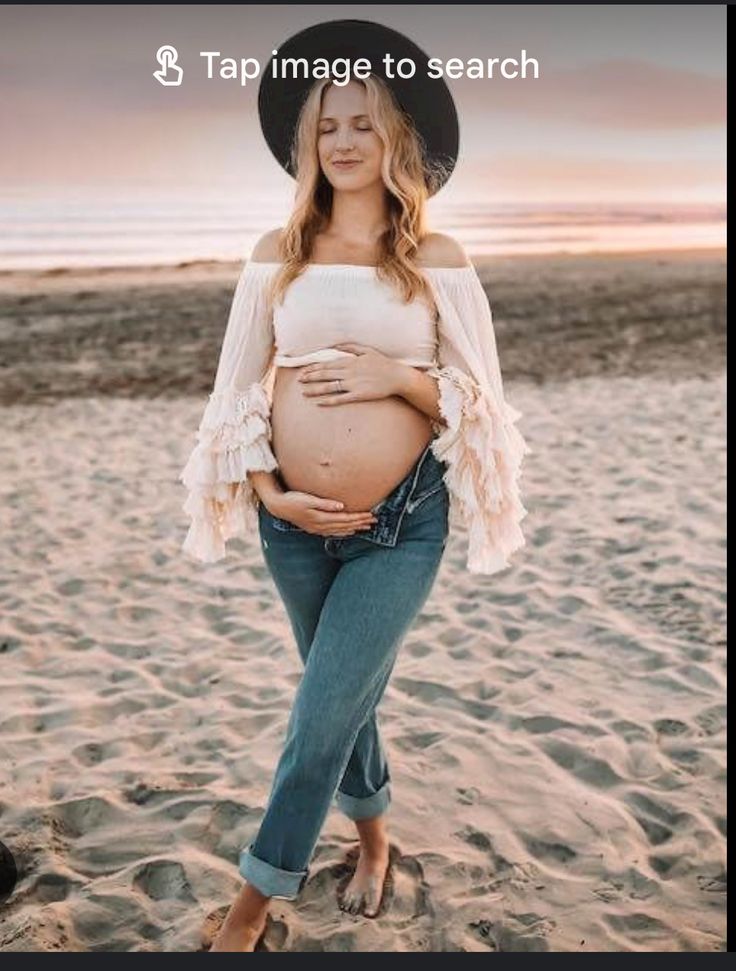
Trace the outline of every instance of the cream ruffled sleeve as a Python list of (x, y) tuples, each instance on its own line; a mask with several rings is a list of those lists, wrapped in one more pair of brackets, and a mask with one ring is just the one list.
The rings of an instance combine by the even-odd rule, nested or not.
[(509, 555), (526, 544), (520, 525), (527, 512), (522, 503), (519, 487), (523, 456), (531, 451), (515, 424), (522, 415), (505, 400), (490, 306), (474, 266), (456, 268), (425, 268), (424, 272), (431, 286), (437, 309), (438, 344), (437, 365), (425, 372), (438, 379), (440, 411), (445, 423), (436, 422), (432, 450), (436, 457), (448, 463), (445, 479), (450, 497), (450, 518), (452, 523), (463, 523), (468, 529), (467, 567), (470, 572), (492, 574), (509, 566)]
[(268, 299), (268, 287), (275, 271), (274, 264), (248, 262), (244, 266), (236, 286), (221, 349), (213, 390), (205, 407), (196, 436), (197, 442), (180, 476), (189, 493), (182, 507), (192, 520), (181, 549), (200, 562), (215, 562), (225, 556), (227, 539), (252, 533), (256, 527), (257, 494), (246, 476), (249, 471), (274, 471), (278, 466), (271, 449), (270, 402), (265, 380), (271, 371), (274, 349), (272, 314)]

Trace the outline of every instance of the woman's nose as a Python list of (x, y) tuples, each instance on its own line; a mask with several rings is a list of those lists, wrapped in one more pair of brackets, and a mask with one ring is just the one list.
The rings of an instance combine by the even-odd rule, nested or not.
[(336, 148), (344, 150), (349, 150), (353, 148), (353, 139), (351, 131), (348, 129), (339, 129), (337, 135)]

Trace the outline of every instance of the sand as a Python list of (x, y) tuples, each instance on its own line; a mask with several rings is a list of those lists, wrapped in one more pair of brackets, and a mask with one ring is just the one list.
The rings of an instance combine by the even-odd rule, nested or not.
[[(389, 823), (395, 858), (392, 887), (378, 921), (341, 912), (336, 901), (355, 842), (353, 825), (335, 809), (329, 815), (312, 861), (309, 881), (297, 902), (273, 901), (264, 948), (294, 951), (725, 951), (725, 665), (726, 543), (725, 365), (722, 359), (723, 254), (661, 254), (495, 260), (482, 271), (493, 279), (498, 337), (509, 400), (524, 413), (521, 425), (532, 449), (524, 473), (527, 545), (504, 573), (480, 578), (464, 571), (465, 535), (453, 533), (435, 586), (403, 648), (378, 713), (394, 777)], [(192, 267), (184, 270), (100, 274), (14, 275), (3, 280), (2, 350), (4, 355), (0, 596), (2, 671), (0, 837), (18, 859), (17, 890), (0, 911), (0, 950), (200, 950), (239, 886), (236, 853), (257, 831), (301, 668), (284, 611), (255, 538), (233, 541), (229, 558), (209, 567), (189, 561), (178, 550), (186, 529), (178, 473), (191, 446), (217, 325), (196, 341), (198, 309), (213, 298), (221, 314), (233, 269)], [(145, 344), (146, 333), (163, 335), (158, 351), (126, 357), (127, 338)], [(179, 314), (183, 337), (169, 355), (160, 354)], [(157, 373), (166, 385), (149, 397)]]
[[(189, 263), (174, 267), (66, 271), (0, 272), (0, 353), (3, 366), (0, 405), (54, 401), (61, 397), (100, 396), (169, 398), (210, 393), (238, 269), (235, 263)], [(505, 380), (537, 383), (595, 375), (658, 374), (671, 378), (722, 371), (725, 354), (725, 255), (722, 249), (628, 254), (520, 256), (475, 261), (491, 301)]]

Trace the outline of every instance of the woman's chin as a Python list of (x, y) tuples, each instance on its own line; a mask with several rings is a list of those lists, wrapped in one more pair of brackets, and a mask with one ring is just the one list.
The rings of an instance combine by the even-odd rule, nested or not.
[(355, 190), (367, 188), (382, 181), (380, 174), (372, 178), (359, 166), (355, 168), (343, 171), (337, 171), (333, 168), (326, 177), (334, 189), (355, 191)]

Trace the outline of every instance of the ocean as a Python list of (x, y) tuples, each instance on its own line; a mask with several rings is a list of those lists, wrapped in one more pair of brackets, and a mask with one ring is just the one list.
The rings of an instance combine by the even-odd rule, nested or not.
[[(162, 194), (135, 190), (114, 194), (81, 190), (59, 193), (5, 189), (0, 194), (0, 270), (161, 264), (172, 265), (191, 261), (244, 259), (261, 233), (284, 223), (288, 211), (272, 201), (235, 198), (215, 193)], [(440, 198), (429, 203), (432, 229), (454, 235), (472, 255), (510, 255), (520, 253), (582, 252), (707, 247), (726, 247), (726, 205), (598, 204), (443, 204)]]

